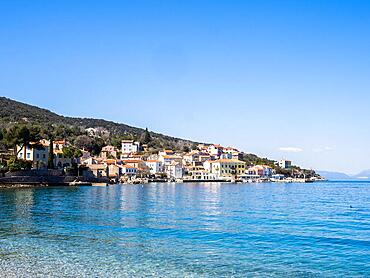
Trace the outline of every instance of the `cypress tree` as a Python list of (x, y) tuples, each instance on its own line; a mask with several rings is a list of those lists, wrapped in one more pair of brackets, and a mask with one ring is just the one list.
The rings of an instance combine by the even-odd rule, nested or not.
[(142, 136), (142, 140), (140, 141), (144, 144), (147, 144), (152, 141), (152, 140), (149, 130), (148, 132), (148, 128), (146, 128)]
[(54, 138), (50, 137), (49, 153), (48, 160), (48, 169), (54, 169), (54, 161), (53, 144), (53, 139)]

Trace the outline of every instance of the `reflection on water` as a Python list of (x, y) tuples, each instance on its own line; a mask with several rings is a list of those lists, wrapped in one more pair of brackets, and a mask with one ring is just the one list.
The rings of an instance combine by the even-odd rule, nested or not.
[(370, 276), (368, 261), (370, 254), (370, 185), (365, 183), (272, 184), (254, 184), (242, 185), (213, 183), (205, 184), (183, 184), (167, 183), (144, 185), (117, 185), (106, 187), (71, 187), (0, 190), (0, 272), (9, 277), (25, 277), (51, 274), (58, 277), (70, 276), (75, 277), (93, 276), (98, 277), (140, 277), (145, 276), (160, 277), (214, 277), (226, 276), (244, 277), (249, 275), (272, 276)]

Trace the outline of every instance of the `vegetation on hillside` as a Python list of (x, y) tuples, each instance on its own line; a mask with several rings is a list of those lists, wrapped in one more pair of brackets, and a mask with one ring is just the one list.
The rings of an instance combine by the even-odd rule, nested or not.
[[(77, 157), (81, 156), (80, 149), (85, 149), (95, 155), (99, 154), (103, 146), (110, 145), (120, 148), (122, 139), (127, 139), (139, 141), (143, 144), (147, 145), (149, 153), (155, 153), (162, 149), (171, 149), (175, 151), (184, 152), (197, 149), (198, 143), (157, 133), (151, 132), (147, 128), (143, 129), (100, 119), (68, 117), (64, 117), (45, 109), (15, 101), (4, 97), (0, 97), (0, 150), (13, 149), (15, 158), (17, 154), (16, 146), (19, 145), (25, 147), (32, 143), (42, 139), (55, 140), (66, 139), (71, 143), (73, 147), (64, 149), (66, 157)], [(257, 165), (267, 165), (275, 169), (277, 173), (285, 174), (289, 176), (292, 172), (306, 174), (312, 174), (312, 170), (305, 170), (295, 166), (290, 170), (285, 170), (276, 165), (274, 161), (267, 158), (261, 158), (256, 155), (243, 153), (242, 160), (246, 162), (248, 166)], [(24, 168), (29, 166), (17, 162), (13, 158), (10, 167)], [(53, 168), (52, 161), (52, 152), (49, 155), (49, 168)]]
[[(134, 127), (129, 126), (125, 124), (117, 123), (100, 119), (69, 117), (61, 116), (48, 110), (37, 107), (12, 100), (4, 97), (0, 97), (0, 129), (7, 129), (12, 127), (17, 124), (21, 124), (30, 128), (36, 126), (45, 129), (52, 126), (55, 139), (64, 138), (74, 142), (76, 139), (78, 143), (84, 139), (86, 144), (86, 138), (81, 138), (78, 136), (87, 136), (92, 140), (86, 147), (91, 149), (95, 154), (105, 144), (111, 144), (119, 147), (121, 139), (132, 139), (149, 145), (150, 150), (169, 148), (180, 151), (186, 146), (191, 147), (194, 142), (165, 135)], [(88, 129), (93, 129), (90, 133)]]

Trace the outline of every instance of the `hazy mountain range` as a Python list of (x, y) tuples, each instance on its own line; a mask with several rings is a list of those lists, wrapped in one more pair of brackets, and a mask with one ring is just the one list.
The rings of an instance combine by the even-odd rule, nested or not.
[(365, 170), (355, 175), (349, 175), (341, 172), (325, 171), (315, 171), (326, 178), (330, 180), (369, 180), (370, 182), (370, 168), (369, 170)]

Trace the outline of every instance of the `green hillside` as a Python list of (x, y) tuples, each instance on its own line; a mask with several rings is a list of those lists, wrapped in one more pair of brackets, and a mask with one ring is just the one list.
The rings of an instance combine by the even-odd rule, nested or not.
[[(99, 119), (71, 117), (64, 117), (48, 110), (9, 99), (4, 97), (0, 97), (0, 128), (8, 128), (15, 124), (37, 125), (42, 128), (46, 128), (52, 125), (57, 137), (66, 137), (70, 140), (74, 140), (79, 136), (88, 135), (86, 129), (91, 128), (99, 129), (98, 130), (105, 143), (118, 145), (120, 140), (125, 138), (129, 139), (140, 140), (141, 136), (145, 133), (144, 129), (139, 128), (120, 123)], [(157, 133), (150, 132), (151, 140), (150, 144), (152, 149), (167, 148), (171, 148), (178, 150), (189, 148), (194, 144), (194, 142)]]

